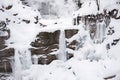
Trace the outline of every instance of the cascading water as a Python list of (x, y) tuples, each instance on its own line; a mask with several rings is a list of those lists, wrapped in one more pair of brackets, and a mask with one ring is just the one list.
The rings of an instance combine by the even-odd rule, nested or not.
[(62, 30), (60, 31), (59, 42), (59, 50), (58, 59), (63, 60), (61, 61), (66, 61), (67, 60), (66, 47), (65, 34), (64, 30)]

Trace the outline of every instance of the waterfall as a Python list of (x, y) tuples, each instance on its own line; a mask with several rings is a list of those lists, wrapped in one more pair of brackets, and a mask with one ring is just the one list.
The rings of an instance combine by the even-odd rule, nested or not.
[(22, 70), (22, 66), (20, 60), (20, 56), (18, 52), (18, 50), (15, 50), (14, 63), (14, 68), (13, 66), (14, 70), (13, 72), (15, 73), (13, 73), (15, 78), (15, 80), (22, 80), (22, 73), (21, 75)]
[(66, 47), (66, 45), (65, 34), (64, 30), (62, 30), (60, 31), (59, 42), (59, 50), (58, 59), (63, 60), (61, 61), (66, 61), (67, 60)]
[(31, 58), (31, 54), (29, 50), (24, 48), (20, 49), (22, 48), (18, 49), (15, 49), (14, 62), (14, 66), (11, 67), (15, 69), (13, 69), (13, 74), (15, 78), (15, 80), (22, 80), (22, 75), (23, 73), (21, 72), (27, 69), (30, 69), (30, 67), (32, 64)]
[(19, 51), (21, 64), (22, 64), (22, 68), (25, 69), (29, 69), (32, 63), (31, 58), (31, 54), (29, 50), (27, 49), (23, 49)]

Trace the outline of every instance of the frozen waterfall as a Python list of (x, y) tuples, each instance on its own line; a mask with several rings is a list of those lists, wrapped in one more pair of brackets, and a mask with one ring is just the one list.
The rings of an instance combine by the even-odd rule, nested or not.
[(27, 49), (21, 48), (23, 49), (15, 49), (14, 63), (13, 67), (14, 65), (13, 69), (14, 67), (13, 72), (15, 79), (16, 80), (22, 80), (22, 71), (29, 69), (32, 64), (31, 58), (31, 54), (29, 50)]
[(59, 38), (59, 50), (58, 59), (63, 60), (61, 61), (66, 61), (67, 60), (66, 47), (65, 32), (63, 31), (65, 30), (61, 30)]

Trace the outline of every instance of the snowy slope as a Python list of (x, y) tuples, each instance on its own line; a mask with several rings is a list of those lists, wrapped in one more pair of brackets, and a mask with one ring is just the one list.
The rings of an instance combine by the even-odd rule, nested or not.
[[(116, 19), (111, 18), (111, 22), (109, 26), (107, 27), (106, 34), (108, 34), (108, 31), (110, 27), (115, 27), (113, 28), (115, 32), (111, 35), (106, 35), (106, 38), (103, 43), (99, 44), (94, 44), (89, 35), (89, 32), (87, 31), (82, 27), (86, 26), (84, 24), (76, 25), (78, 26), (72, 25), (72, 18), (75, 16), (71, 16), (74, 11), (73, 15), (74, 14), (82, 16), (91, 14), (95, 14), (103, 12), (103, 9), (111, 10), (115, 8), (116, 9), (120, 9), (120, 5), (114, 5), (111, 4), (116, 4), (116, 1), (114, 0), (107, 1), (101, 0), (100, 7), (100, 11), (97, 10), (97, 6), (94, 0), (86, 0), (84, 1), (82, 0), (83, 4), (81, 8), (79, 10), (75, 11), (73, 3), (71, 0), (69, 0), (69, 2), (66, 7), (61, 3), (65, 3), (62, 1), (56, 0), (54, 4), (52, 4), (54, 9), (58, 9), (57, 17), (58, 16), (62, 17), (63, 18), (51, 19), (48, 16), (47, 19), (42, 19), (40, 14), (37, 10), (33, 10), (39, 7), (37, 3), (36, 2), (33, 6), (32, 0), (30, 0), (30, 4), (34, 7), (29, 7), (24, 5), (18, 0), (1, 0), (0, 5), (1, 8), (3, 4), (4, 6), (13, 5), (11, 9), (9, 10), (5, 10), (4, 12), (0, 11), (0, 20), (6, 20), (6, 18), (10, 19), (10, 23), (6, 26), (11, 30), (11, 35), (10, 39), (6, 40), (6, 44), (8, 45), (8, 48), (13, 48), (15, 49), (15, 53), (14, 60), (15, 58), (15, 63), (13, 66), (14, 69), (13, 74), (14, 80), (104, 80), (109, 77), (113, 76), (114, 77), (110, 80), (120, 80), (120, 40), (115, 44), (113, 40), (120, 39), (120, 33), (119, 29), (120, 23), (120, 19), (116, 20)], [(48, 65), (32, 64), (31, 61), (31, 56), (29, 50), (31, 47), (30, 43), (35, 40), (36, 35), (40, 32), (53, 32), (57, 30), (59, 30), (63, 31), (60, 36), (61, 40), (60, 41), (59, 49), (60, 49), (62, 53), (66, 54), (65, 51), (66, 50), (72, 53), (73, 53), (74, 57), (66, 61), (66, 59), (56, 60), (55, 60), (51, 63)], [(65, 40), (64, 30), (66, 30), (67, 29), (77, 29), (79, 30), (78, 34), (75, 35), (71, 38), (66, 40), (69, 42), (73, 42), (71, 41), (76, 40), (80, 42), (80, 38), (84, 39), (83, 42), (84, 44), (82, 48), (79, 48), (75, 50), (66, 49)], [(39, 24), (37, 24), (33, 23), (37, 20), (33, 17), (37, 17), (35, 16), (39, 16)], [(44, 27), (40, 26), (40, 22), (48, 26)], [(21, 60), (24, 63), (22, 64), (21, 65), (19, 57), (20, 58), (26, 58)], [(106, 48), (107, 43), (108, 44), (110, 45), (110, 49), (106, 49)], [(44, 0), (34, 0), (40, 2), (38, 3), (44, 2)], [(23, 20), (26, 20), (31, 21), (27, 23)], [(17, 12), (17, 16), (13, 16), (13, 14), (16, 14)], [(24, 57), (21, 57), (21, 55), (24, 55)], [(110, 5), (112, 5), (113, 6), (107, 7)], [(46, 0), (46, 2), (48, 1), (50, 0)], [(57, 24), (53, 23), (57, 22)], [(62, 57), (63, 58), (67, 56)], [(69, 8), (67, 7), (70, 6)], [(68, 11), (66, 12), (63, 11)], [(70, 13), (68, 12), (71, 11)]]

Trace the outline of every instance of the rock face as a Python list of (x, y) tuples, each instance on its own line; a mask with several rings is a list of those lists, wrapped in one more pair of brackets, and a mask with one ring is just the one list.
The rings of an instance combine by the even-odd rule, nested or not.
[[(59, 45), (59, 40), (60, 30), (58, 30), (54, 32), (40, 32), (36, 37), (35, 42), (34, 40), (31, 44), (32, 47), (36, 47), (35, 48), (31, 48), (31, 54), (34, 55), (38, 55), (39, 56), (38, 59), (38, 64), (48, 64), (52, 61), (56, 59), (57, 59), (55, 54), (48, 54), (56, 51), (60, 48), (58, 47)], [(78, 32), (78, 30), (71, 29), (69, 30), (65, 30), (65, 37), (68, 39), (72, 37), (72, 36)], [(69, 48), (73, 48), (71, 47), (69, 46)], [(71, 44), (74, 45), (76, 44)]]
[(39, 33), (36, 37), (36, 40), (30, 44), (34, 47), (47, 47), (54, 44), (58, 44), (59, 42), (59, 37), (60, 31), (56, 31), (52, 33), (47, 32), (43, 32)]
[(4, 60), (6, 61), (0, 61), (0, 72), (7, 73), (12, 72), (11, 64), (10, 64), (9, 60)]
[(5, 40), (9, 39), (10, 35), (10, 31), (11, 30), (7, 29), (6, 24), (4, 21), (0, 21), (0, 72), (12, 72), (12, 69), (10, 63), (10, 59), (8, 59), (12, 56), (14, 56), (14, 49), (12, 48), (6, 49), (7, 45), (5, 45)]
[(59, 38), (60, 31), (59, 30), (52, 33), (48, 32), (40, 32), (36, 37), (35, 41), (30, 44), (34, 47), (36, 47), (31, 49), (31, 54), (34, 55), (38, 55), (42, 57), (38, 58), (38, 63), (41, 64), (49, 64), (51, 61), (56, 59), (56, 57), (57, 56), (48, 54), (54, 51), (58, 50)]
[(65, 35), (68, 40), (70, 38), (79, 32), (78, 31), (77, 29), (67, 29), (69, 30), (65, 30)]

